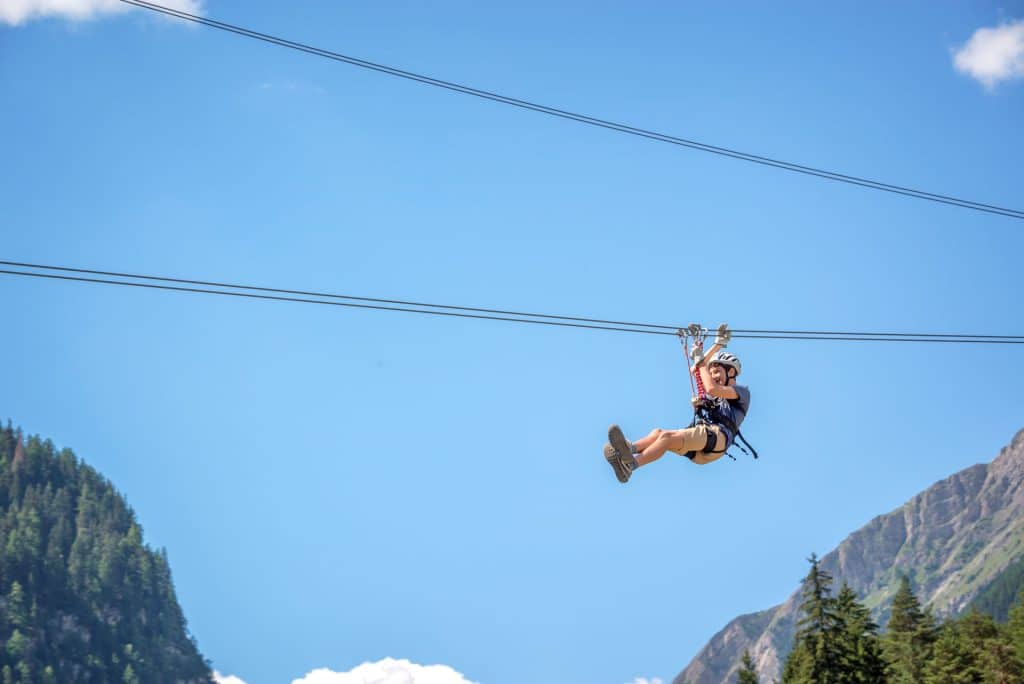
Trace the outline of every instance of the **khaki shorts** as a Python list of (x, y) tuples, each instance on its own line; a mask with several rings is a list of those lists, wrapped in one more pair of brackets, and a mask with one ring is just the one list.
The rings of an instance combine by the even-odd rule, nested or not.
[[(677, 449), (671, 449), (675, 454), (684, 455), (690, 451), (719, 456), (725, 452), (727, 447), (727, 436), (719, 425), (699, 424), (693, 427), (680, 430), (684, 437), (683, 445)], [(711, 449), (704, 452), (705, 445), (709, 442), (709, 434), (714, 435), (715, 439)]]

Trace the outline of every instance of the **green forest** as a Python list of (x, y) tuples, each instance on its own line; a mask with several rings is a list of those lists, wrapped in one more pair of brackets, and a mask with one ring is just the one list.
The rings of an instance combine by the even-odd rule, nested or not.
[[(894, 598), (890, 616), (884, 633), (872, 620), (869, 611), (845, 582), (836, 595), (832, 591), (833, 577), (821, 568), (816, 556), (809, 558), (811, 567), (802, 584), (800, 614), (794, 642), (783, 667), (782, 684), (1019, 684), (1024, 681), (1024, 591), (1017, 586), (1017, 602), (1006, 598), (1013, 579), (1018, 577), (1019, 565), (1012, 567), (995, 592), (989, 592), (981, 603), (997, 614), (1005, 615), (1006, 621), (997, 621), (990, 613), (982, 612), (977, 601), (965, 614), (940, 622), (921, 605), (908, 578), (903, 576)], [(737, 684), (761, 684), (749, 651), (744, 653), (736, 680)]]
[(114, 487), (92, 468), (80, 462), (70, 450), (56, 451), (52, 443), (35, 437), (26, 440), (9, 424), (0, 430), (0, 641), (0, 683), (116, 682), (123, 683), (178, 682), (188, 684), (213, 681), (211, 670), (187, 631), (185, 618), (176, 598), (166, 552), (147, 548), (134, 514)]

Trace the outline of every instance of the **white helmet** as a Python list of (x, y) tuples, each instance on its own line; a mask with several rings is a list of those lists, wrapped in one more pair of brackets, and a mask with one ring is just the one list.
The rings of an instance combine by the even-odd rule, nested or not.
[(742, 367), (739, 358), (733, 354), (721, 349), (711, 360), (710, 363), (717, 363), (727, 367), (733, 368), (736, 372), (737, 377), (741, 373)]

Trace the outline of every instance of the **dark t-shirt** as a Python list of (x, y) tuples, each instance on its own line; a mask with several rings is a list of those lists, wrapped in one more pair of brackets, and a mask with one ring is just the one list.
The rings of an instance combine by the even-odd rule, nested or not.
[[(750, 401), (750, 391), (747, 386), (735, 385), (733, 387), (739, 396), (735, 399), (727, 399), (711, 397), (714, 404), (712, 415), (717, 414), (733, 422), (738, 430), (748, 412)], [(736, 436), (727, 424), (720, 425), (728, 437), (728, 444), (731, 446)]]

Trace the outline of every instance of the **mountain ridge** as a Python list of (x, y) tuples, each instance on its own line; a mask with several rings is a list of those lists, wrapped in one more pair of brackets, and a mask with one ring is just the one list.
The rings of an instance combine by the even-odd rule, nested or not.
[[(840, 544), (821, 559), (821, 567), (834, 575), (837, 587), (845, 581), (862, 599), (876, 621), (884, 625), (900, 574), (908, 574), (922, 603), (940, 617), (954, 616), (968, 607), (972, 599), (1015, 561), (1024, 557), (1024, 432), (1022, 428), (992, 462), (972, 465), (939, 481), (890, 512), (879, 515), (847, 536)], [(741, 615), (725, 624), (674, 679), (672, 684), (718, 684), (734, 676), (744, 649), (749, 649), (763, 682), (779, 677), (795, 631), (799, 598), (799, 588), (782, 603), (762, 611)]]

